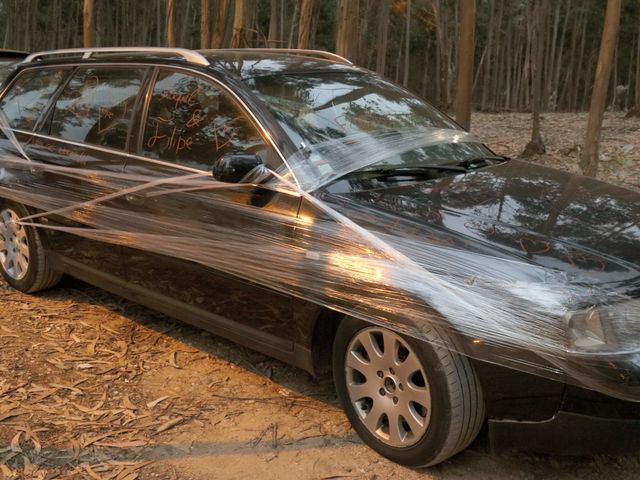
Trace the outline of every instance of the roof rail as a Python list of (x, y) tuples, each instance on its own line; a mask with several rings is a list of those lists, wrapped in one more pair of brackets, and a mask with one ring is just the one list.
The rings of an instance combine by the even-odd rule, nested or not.
[(334, 53), (320, 50), (304, 49), (273, 48), (242, 48), (232, 49), (216, 49), (219, 51), (231, 51), (246, 52), (284, 54), (292, 54), (322, 58), (335, 61), (344, 64), (353, 65), (353, 63), (347, 59)]
[(111, 53), (147, 53), (152, 54), (175, 55), (180, 56), (189, 63), (202, 66), (210, 66), (209, 62), (203, 55), (196, 51), (187, 49), (177, 48), (151, 47), (105, 47), (101, 48), (86, 48), (53, 50), (34, 53), (26, 57), (23, 63), (30, 63), (44, 57), (59, 55), (78, 55), (82, 54), (82, 59), (90, 59), (94, 54)]

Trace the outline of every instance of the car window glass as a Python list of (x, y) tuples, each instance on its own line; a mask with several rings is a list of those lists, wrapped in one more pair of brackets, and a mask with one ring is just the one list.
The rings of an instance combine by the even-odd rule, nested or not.
[(145, 156), (172, 162), (200, 170), (210, 171), (215, 160), (228, 153), (237, 152), (253, 153), (261, 157), (264, 163), (269, 165), (275, 162), (272, 154), (254, 125), (227, 93), (206, 80), (190, 75), (173, 71), (161, 70), (155, 83), (144, 132), (142, 149)]
[(6, 116), (11, 127), (16, 129), (27, 130), (33, 130), (38, 119), (48, 104), (51, 97), (64, 79), (66, 71), (65, 69), (38, 69), (24, 72), (17, 78), (0, 104), (0, 109)]
[(109, 147), (116, 149), (124, 149), (134, 106), (146, 69), (135, 69), (113, 68), (105, 69), (87, 68), (78, 70), (65, 88), (56, 102), (51, 124), (50, 134), (64, 139)]

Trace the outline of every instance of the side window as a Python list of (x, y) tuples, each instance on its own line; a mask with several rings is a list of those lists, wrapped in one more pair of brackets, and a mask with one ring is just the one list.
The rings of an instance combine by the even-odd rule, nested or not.
[(121, 150), (125, 148), (129, 128), (136, 99), (139, 93), (146, 69), (104, 68), (82, 68), (77, 71), (61, 94), (56, 103), (51, 123), (50, 135), (64, 139), (108, 147)]
[(51, 70), (47, 69), (38, 69), (36, 70), (28, 70), (20, 74), (0, 103), (0, 109), (6, 116), (11, 127), (22, 130), (33, 130), (38, 119), (49, 103), (51, 97), (63, 80), (68, 70), (62, 69)]
[(206, 80), (186, 74), (173, 71), (161, 70), (154, 86), (143, 138), (143, 154), (148, 157), (177, 163), (189, 167), (206, 171), (211, 170), (214, 161), (225, 154), (232, 152), (250, 152), (259, 155), (265, 163), (272, 165), (271, 152), (255, 127), (232, 98), (225, 92)]

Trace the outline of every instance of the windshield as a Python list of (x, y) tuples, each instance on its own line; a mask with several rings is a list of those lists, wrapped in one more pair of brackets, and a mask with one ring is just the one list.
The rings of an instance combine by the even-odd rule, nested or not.
[(457, 126), (450, 118), (409, 92), (375, 75), (358, 72), (333, 72), (325, 73), (276, 75), (256, 77), (247, 80), (248, 84), (267, 106), (280, 125), (296, 145), (298, 151), (288, 162), (302, 187), (308, 191), (319, 187), (349, 172), (364, 169), (425, 166), (453, 163), (492, 154), (487, 148)]

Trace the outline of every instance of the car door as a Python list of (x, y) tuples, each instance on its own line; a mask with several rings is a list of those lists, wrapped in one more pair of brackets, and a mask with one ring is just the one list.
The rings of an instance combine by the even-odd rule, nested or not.
[(104, 227), (101, 218), (108, 212), (118, 212), (126, 203), (117, 197), (108, 201), (100, 201), (100, 197), (106, 197), (122, 189), (119, 177), (124, 166), (132, 115), (147, 73), (147, 67), (80, 66), (75, 71), (56, 99), (26, 151), (31, 160), (45, 164), (43, 169), (35, 169), (32, 189), (39, 197), (39, 209), (54, 213), (44, 215), (48, 230), (48, 248), (60, 256), (67, 270), (80, 276), (108, 274), (115, 279), (123, 277), (121, 248), (113, 245), (111, 239), (97, 237), (94, 232)]
[(137, 155), (127, 160), (126, 175), (137, 176), (140, 186), (146, 182), (153, 186), (128, 196), (134, 216), (129, 218), (131, 233), (144, 231), (145, 235), (138, 237), (137, 244), (123, 252), (128, 280), (166, 304), (178, 302), (191, 321), (199, 321), (217, 332), (263, 350), (290, 351), (296, 338), (292, 311), (301, 301), (252, 281), (252, 268), (270, 268), (268, 242), (264, 241), (264, 265), (242, 265), (243, 248), (260, 248), (259, 237), (291, 238), (301, 198), (293, 192), (276, 191), (260, 186), (224, 184), (213, 180), (211, 173), (215, 160), (232, 152), (257, 155), (268, 168), (277, 168), (281, 163), (277, 153), (265, 139), (249, 115), (224, 87), (210, 79), (188, 71), (160, 68), (151, 87), (148, 104), (141, 127)]

